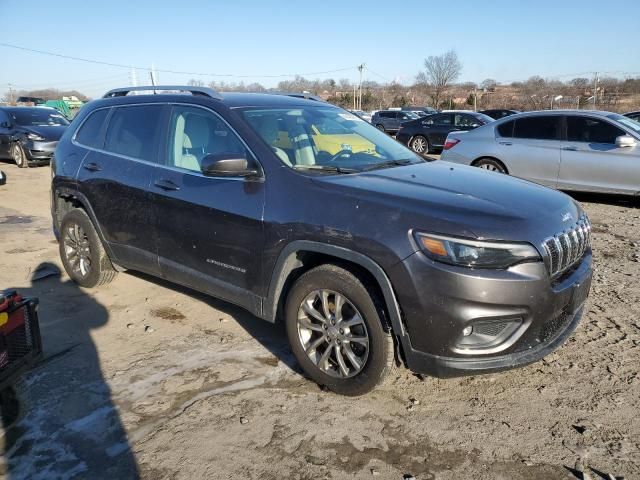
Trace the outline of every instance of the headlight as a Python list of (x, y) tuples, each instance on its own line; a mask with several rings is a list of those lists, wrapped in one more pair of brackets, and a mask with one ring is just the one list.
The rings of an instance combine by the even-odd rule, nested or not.
[(41, 141), (45, 140), (45, 138), (37, 134), (33, 133), (28, 133), (27, 136), (29, 139), (37, 141)]
[(508, 243), (481, 241), (421, 233), (415, 232), (415, 237), (418, 244), (424, 253), (433, 260), (449, 264), (477, 268), (488, 268), (503, 269), (519, 263), (541, 261), (540, 255), (533, 245), (526, 243)]

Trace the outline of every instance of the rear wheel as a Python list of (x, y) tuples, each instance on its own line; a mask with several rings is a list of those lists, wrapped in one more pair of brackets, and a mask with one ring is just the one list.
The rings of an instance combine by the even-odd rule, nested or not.
[(490, 158), (482, 158), (477, 161), (474, 164), (476, 167), (487, 170), (492, 171), (499, 173), (506, 174), (507, 172), (506, 167), (500, 161)]
[(22, 146), (18, 142), (14, 142), (11, 149), (11, 154), (14, 161), (15, 161), (19, 168), (28, 168), (28, 162), (26, 154)]
[(112, 264), (90, 219), (83, 209), (73, 209), (64, 216), (60, 229), (59, 249), (62, 262), (67, 273), (73, 281), (84, 287), (90, 288), (108, 283), (114, 279), (117, 273)]
[(429, 153), (429, 143), (427, 138), (421, 135), (417, 135), (411, 140), (410, 145), (411, 148), (415, 153), (422, 154), (420, 155)]
[(293, 285), (287, 298), (285, 309), (285, 317), (287, 333), (293, 353), (305, 372), (317, 383), (337, 393), (352, 396), (364, 394), (371, 390), (382, 381), (393, 362), (393, 343), (391, 337), (382, 327), (382, 316), (370, 292), (358, 278), (348, 271), (334, 265), (322, 265), (303, 274)]

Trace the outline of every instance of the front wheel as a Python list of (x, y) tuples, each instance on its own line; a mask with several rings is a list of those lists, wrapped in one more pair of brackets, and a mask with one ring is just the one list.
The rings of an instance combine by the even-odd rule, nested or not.
[(386, 133), (386, 131), (384, 125), (380, 124), (377, 124), (376, 127), (378, 129), (381, 131)]
[(416, 135), (410, 143), (410, 146), (413, 151), (421, 155), (429, 153), (429, 143), (426, 137), (420, 135)]
[(18, 142), (14, 142), (11, 149), (11, 154), (13, 159), (19, 168), (28, 168), (28, 162), (26, 154), (22, 146)]
[(285, 309), (286, 330), (293, 353), (304, 370), (313, 380), (337, 393), (352, 396), (360, 395), (368, 392), (381, 382), (393, 363), (393, 343), (389, 334), (384, 331), (382, 324), (382, 315), (369, 291), (360, 280), (348, 271), (334, 265), (322, 265), (303, 274), (293, 285), (287, 298)]
[(494, 159), (488, 158), (483, 158), (479, 160), (473, 165), (479, 168), (495, 172), (504, 174), (508, 173), (505, 167), (500, 161)]

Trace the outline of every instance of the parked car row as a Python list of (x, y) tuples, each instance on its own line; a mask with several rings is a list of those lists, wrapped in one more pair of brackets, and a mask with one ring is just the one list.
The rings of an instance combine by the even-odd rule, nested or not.
[(451, 132), (447, 137), (441, 159), (456, 163), (474, 166), (500, 173), (512, 175), (554, 188), (566, 190), (589, 191), (636, 195), (640, 193), (640, 124), (629, 117), (610, 112), (582, 110), (554, 110), (522, 113), (504, 118), (472, 131), (464, 132)]

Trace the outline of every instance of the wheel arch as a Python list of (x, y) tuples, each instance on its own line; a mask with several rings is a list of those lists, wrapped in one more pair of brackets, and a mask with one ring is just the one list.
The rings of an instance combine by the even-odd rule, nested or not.
[(474, 159), (470, 164), (472, 166), (477, 166), (477, 163), (481, 160), (485, 159), (489, 159), (498, 162), (504, 169), (507, 174), (509, 174), (509, 171), (504, 162), (499, 159), (496, 157), (489, 155), (483, 155)]
[(387, 324), (382, 327), (386, 329), (391, 329), (396, 336), (402, 338), (407, 334), (401, 319), (401, 311), (390, 280), (382, 268), (370, 258), (360, 253), (341, 247), (305, 240), (299, 240), (291, 243), (284, 248), (280, 254), (273, 270), (269, 284), (268, 295), (263, 305), (263, 318), (274, 323), (282, 308), (290, 287), (297, 278), (305, 272), (321, 264), (333, 263), (348, 270), (377, 290), (383, 303)]
[(88, 199), (81, 193), (75, 190), (63, 186), (55, 188), (52, 197), (52, 215), (54, 235), (59, 239), (59, 229), (63, 218), (66, 213), (75, 208), (83, 209), (87, 214), (93, 225), (108, 256), (117, 270), (121, 270), (121, 267), (116, 264), (114, 256), (109, 244), (105, 239), (100, 225)]

